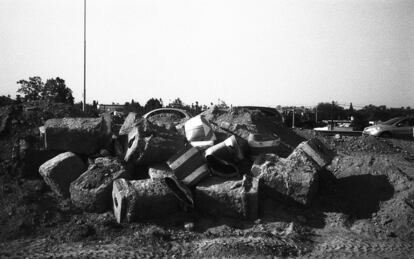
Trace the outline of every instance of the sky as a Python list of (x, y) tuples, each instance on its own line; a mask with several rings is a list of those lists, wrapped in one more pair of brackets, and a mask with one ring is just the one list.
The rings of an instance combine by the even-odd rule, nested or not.
[[(87, 12), (86, 96), (88, 104), (97, 99), (101, 103), (124, 103), (133, 99), (143, 104), (151, 97), (162, 98), (166, 104), (178, 97), (188, 104), (197, 101), (202, 104), (217, 103), (219, 99), (229, 104), (270, 106), (283, 105), (312, 106), (318, 103), (335, 101), (341, 104), (353, 103), (354, 107), (370, 104), (394, 107), (409, 106), (414, 107), (414, 0), (207, 0), (203, 1), (189, 0), (87, 0)], [(72, 89), (76, 101), (82, 100), (83, 86), (83, 0), (0, 0), (0, 95), (16, 95), (17, 81), (33, 76), (41, 76), (43, 80), (56, 77), (64, 78), (68, 87)]]

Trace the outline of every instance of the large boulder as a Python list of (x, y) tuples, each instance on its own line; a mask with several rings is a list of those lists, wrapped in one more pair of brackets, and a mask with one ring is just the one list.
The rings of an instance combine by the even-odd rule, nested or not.
[(111, 142), (110, 122), (101, 117), (99, 118), (71, 118), (51, 119), (46, 121), (44, 126), (45, 128), (45, 147), (50, 150), (69, 151), (80, 154), (90, 155), (96, 153), (102, 148), (108, 147)]
[(71, 152), (65, 152), (49, 160), (40, 166), (39, 171), (44, 180), (50, 187), (58, 196), (67, 197), (70, 195), (69, 190), (70, 184), (82, 174), (86, 169), (86, 165), (78, 156)]
[(257, 218), (258, 214), (258, 201), (259, 183), (258, 178), (246, 177), (242, 180), (232, 179), (234, 180), (227, 180), (217, 177), (210, 177), (199, 184), (195, 190), (195, 207), (201, 212), (218, 216), (222, 216), (238, 218), (253, 219)]
[(160, 126), (156, 125), (145, 119), (140, 119), (128, 134), (128, 148), (125, 155), (125, 162), (134, 162), (149, 165), (153, 165), (166, 162), (169, 158), (183, 148), (186, 142), (184, 136), (180, 134), (174, 126), (168, 127)]
[(180, 206), (179, 201), (165, 183), (162, 179), (151, 179), (132, 181), (128, 181), (122, 178), (114, 181), (112, 193), (114, 214), (118, 223), (138, 221), (138, 220), (165, 217), (179, 210)]
[(287, 197), (299, 203), (306, 205), (311, 202), (318, 189), (318, 173), (319, 167), (305, 152), (300, 149), (296, 149), (288, 158), (281, 158), (274, 154), (261, 154), (254, 163), (251, 170), (253, 176), (258, 177), (261, 185), (268, 196), (276, 198), (285, 198)]
[(110, 209), (112, 204), (111, 194), (113, 183), (113, 181), (119, 178), (130, 178), (121, 162), (115, 158), (107, 157), (102, 157), (95, 159), (95, 163), (90, 166), (81, 176), (71, 183), (70, 190), (71, 199), (74, 205), (86, 211), (100, 213)]

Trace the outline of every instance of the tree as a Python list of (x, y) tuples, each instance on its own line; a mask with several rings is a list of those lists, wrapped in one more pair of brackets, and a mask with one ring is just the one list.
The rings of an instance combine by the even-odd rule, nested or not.
[(174, 101), (167, 105), (167, 107), (174, 108), (183, 108), (185, 106), (181, 99), (180, 98), (176, 98)]
[(73, 104), (74, 99), (72, 95), (72, 91), (70, 88), (66, 87), (65, 81), (58, 77), (55, 79), (48, 79), (45, 84), (42, 93), (42, 99), (47, 99), (54, 102), (66, 103)]
[(161, 103), (158, 99), (154, 98), (152, 98), (148, 100), (144, 107), (147, 112), (155, 109), (162, 108), (162, 104)]
[(344, 108), (338, 105), (338, 104), (334, 102), (332, 103), (319, 103), (317, 106), (318, 116), (318, 120), (320, 120), (341, 119), (346, 117), (345, 114)]
[(27, 101), (29, 101), (40, 100), (42, 96), (41, 95), (42, 92), (44, 87), (44, 83), (42, 81), (41, 77), (36, 76), (32, 77), (29, 77), (29, 81), (25, 80), (20, 80), (16, 83), (21, 85), (17, 92), (23, 94), (23, 99)]
[(351, 101), (349, 108), (349, 112), (351, 115), (354, 111), (353, 106)]
[(61, 102), (66, 103), (73, 104), (74, 99), (72, 95), (72, 90), (66, 86), (65, 81), (58, 77), (54, 79), (47, 79), (46, 84), (42, 81), (41, 77), (36, 76), (34, 77), (29, 77), (29, 80), (21, 80), (16, 83), (20, 84), (20, 88), (16, 91), (23, 94), (23, 98), (25, 101), (44, 100), (49, 100), (55, 102)]

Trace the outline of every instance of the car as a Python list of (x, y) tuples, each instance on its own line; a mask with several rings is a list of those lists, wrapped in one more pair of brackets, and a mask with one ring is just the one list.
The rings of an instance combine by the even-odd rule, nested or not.
[(414, 117), (396, 117), (384, 122), (380, 122), (379, 124), (371, 126), (364, 128), (362, 135), (369, 135), (381, 137), (396, 137), (400, 138), (413, 137)]

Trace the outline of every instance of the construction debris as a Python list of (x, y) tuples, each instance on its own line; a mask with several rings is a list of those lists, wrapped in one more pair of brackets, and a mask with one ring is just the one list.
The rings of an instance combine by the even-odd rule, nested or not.
[(86, 166), (82, 160), (78, 156), (71, 152), (65, 152), (49, 160), (40, 166), (39, 171), (44, 180), (49, 186), (58, 196), (67, 197), (70, 195), (69, 190), (70, 184), (82, 174), (86, 170)]
[(300, 144), (297, 148), (302, 150), (318, 164), (320, 168), (322, 168), (331, 163), (332, 160), (334, 156), (334, 153), (325, 146), (320, 140), (316, 138), (313, 138), (309, 140)]
[[(287, 157), (293, 150), (303, 139), (300, 142), (296, 134), (282, 125), (282, 121), (279, 113), (276, 111), (269, 108), (257, 107), (233, 107), (229, 109), (221, 109), (217, 107), (212, 107), (201, 114), (211, 124), (219, 142), (224, 140), (233, 135), (243, 139), (248, 143), (250, 134), (257, 134), (266, 140), (274, 140), (272, 152), (282, 157)], [(282, 134), (286, 138), (282, 141), (280, 141)]]
[(251, 170), (253, 176), (258, 177), (264, 187), (264, 191), (269, 197), (279, 198), (288, 197), (299, 203), (306, 205), (310, 203), (316, 193), (318, 186), (318, 165), (312, 160), (300, 149), (296, 149), (287, 159), (281, 158), (274, 154), (261, 154), (254, 163)]
[(125, 222), (132, 222), (142, 219), (146, 219), (163, 217), (179, 210), (179, 202), (175, 196), (166, 185), (162, 179), (151, 179), (132, 181), (128, 181), (124, 179), (118, 179), (113, 182), (113, 188), (112, 193), (114, 214), (118, 223)]
[(148, 173), (150, 178), (153, 179), (163, 178), (172, 176), (174, 175), (173, 172), (170, 167), (166, 164), (160, 164), (156, 165), (149, 167)]
[(130, 112), (126, 118), (125, 118), (124, 122), (121, 127), (119, 131), (119, 135), (128, 135), (130, 131), (131, 131), (135, 124), (138, 120), (139, 118), (138, 114), (134, 112)]
[(199, 115), (186, 121), (185, 126), (184, 124), (186, 137), (189, 142), (190, 142), (192, 146), (196, 147), (200, 147), (203, 149), (213, 146), (216, 139), (215, 135), (210, 124), (203, 116)]
[(74, 205), (86, 211), (101, 213), (111, 208), (112, 204), (111, 193), (112, 191), (113, 181), (119, 178), (124, 178), (128, 180), (129, 176), (120, 161), (115, 158), (105, 157), (95, 158), (95, 163), (90, 166), (81, 176), (71, 183), (70, 188), (70, 193), (71, 199)]
[(253, 162), (260, 154), (265, 153), (270, 153), (277, 154), (278, 152), (278, 148), (280, 144), (280, 138), (275, 135), (266, 135), (268, 136), (261, 134), (249, 134), (248, 141), (249, 150), (250, 158)]
[(234, 135), (224, 141), (213, 146), (209, 148), (205, 151), (205, 157), (208, 164), (211, 169), (212, 174), (223, 177), (230, 178), (234, 177), (239, 175), (239, 171), (236, 164), (244, 159), (245, 147), (245, 142), (242, 138), (237, 139)]
[(70, 151), (79, 154), (91, 155), (106, 147), (110, 144), (111, 140), (110, 127), (110, 122), (106, 121), (103, 117), (99, 118), (72, 118), (52, 119), (45, 121), (45, 145), (47, 150)]
[(210, 177), (199, 184), (195, 190), (195, 195), (196, 209), (204, 213), (218, 216), (222, 216), (238, 218), (255, 219), (258, 215), (258, 202), (259, 182), (257, 178), (246, 177), (242, 180), (239, 179), (227, 180), (217, 177)]
[(193, 186), (199, 183), (203, 179), (207, 177), (210, 173), (209, 169), (202, 154), (198, 149), (188, 144), (168, 160), (167, 163), (174, 173), (178, 180), (180, 180), (189, 186)]
[(159, 126), (152, 123), (145, 119), (140, 119), (128, 134), (128, 147), (125, 156), (125, 161), (127, 162), (132, 161), (138, 163), (149, 165), (153, 165), (165, 162), (173, 155), (185, 146), (185, 139), (177, 130), (174, 126), (166, 127)]

